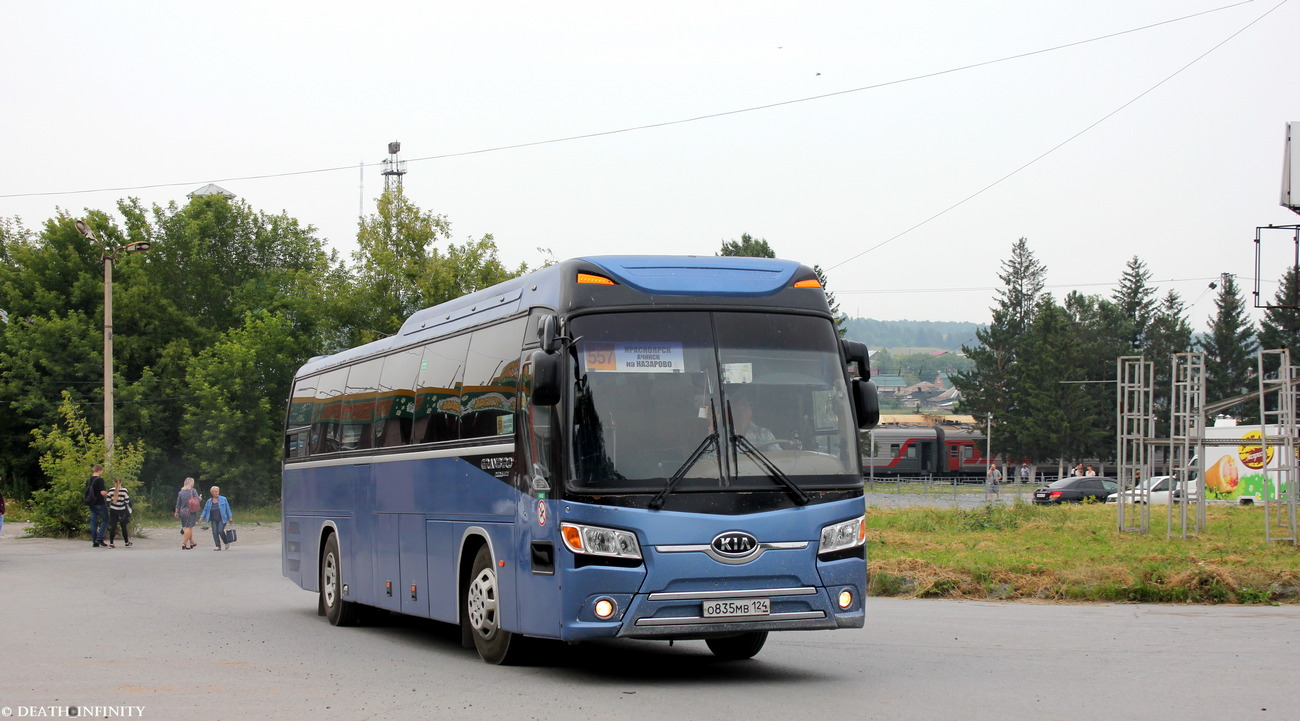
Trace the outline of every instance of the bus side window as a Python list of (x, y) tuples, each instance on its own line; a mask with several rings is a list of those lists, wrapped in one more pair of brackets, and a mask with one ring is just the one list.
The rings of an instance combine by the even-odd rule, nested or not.
[(457, 440), (460, 436), (460, 426), (462, 410), (460, 393), (466, 354), (471, 337), (466, 334), (437, 341), (422, 348), (416, 385), (413, 433), (412, 443), (421, 443)]
[(341, 450), (341, 422), (343, 410), (343, 396), (348, 371), (346, 367), (329, 371), (319, 377), (319, 382), (316, 391), (316, 402), (319, 408), (319, 414), (313, 419), (311, 439), (311, 453), (328, 453)]
[(466, 439), (500, 435), (514, 435), (513, 426), (523, 333), (526, 319), (519, 319), (474, 331), (465, 363), (464, 382), (461, 397), (461, 438)]
[(379, 373), (382, 366), (382, 359), (376, 358), (352, 366), (349, 371), (344, 393), (341, 436), (341, 450), (370, 449), (373, 438), (372, 426), (374, 422), (376, 391)]
[(316, 400), (317, 377), (297, 379), (291, 393), (285, 444), (286, 458), (306, 458), (309, 454), (310, 428), (319, 410)]
[(421, 358), (421, 348), (410, 348), (385, 358), (379, 381), (375, 412), (374, 447), (392, 447), (410, 444), (415, 403), (414, 388)]

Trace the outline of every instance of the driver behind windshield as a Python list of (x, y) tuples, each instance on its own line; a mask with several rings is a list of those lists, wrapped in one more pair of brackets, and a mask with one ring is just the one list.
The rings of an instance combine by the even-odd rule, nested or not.
[(731, 398), (730, 404), (733, 432), (744, 437), (760, 451), (779, 450), (779, 446), (773, 433), (767, 428), (757, 425), (753, 419), (753, 408), (752, 403), (746, 395), (737, 395)]

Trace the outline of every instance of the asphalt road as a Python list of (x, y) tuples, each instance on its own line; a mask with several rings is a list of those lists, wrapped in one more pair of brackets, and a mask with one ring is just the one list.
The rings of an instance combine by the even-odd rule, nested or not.
[(91, 707), (95, 717), (163, 719), (577, 719), (753, 721), (820, 719), (963, 720), (1054, 719), (1292, 719), (1300, 717), (1295, 661), (1300, 658), (1300, 607), (1218, 607), (1134, 605), (1056, 605), (870, 599), (865, 630), (774, 634), (758, 657), (748, 662), (718, 663), (700, 642), (611, 642), (572, 647), (548, 645), (536, 666), (490, 667), (460, 645), (457, 629), (428, 621), (393, 619), (382, 625), (336, 630), (316, 615), (315, 597), (280, 576), (278, 529), (239, 526), (242, 541), (229, 551), (214, 553), (205, 532), (196, 533), (200, 548), (182, 552), (174, 529), (157, 530), (130, 549), (92, 549), (88, 542), (19, 539), (11, 523), (0, 546), (0, 711), (14, 718), (64, 715), (68, 706)]

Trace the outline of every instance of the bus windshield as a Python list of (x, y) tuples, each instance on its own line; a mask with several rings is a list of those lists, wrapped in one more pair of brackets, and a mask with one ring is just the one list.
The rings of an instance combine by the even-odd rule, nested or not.
[(675, 477), (670, 489), (676, 493), (726, 490), (795, 492), (811, 489), (862, 485), (853, 468), (857, 445), (835, 330), (830, 320), (813, 316), (764, 313), (667, 311), (586, 315), (572, 319), (568, 333), (577, 340), (572, 420), (572, 488), (579, 493), (658, 493)]

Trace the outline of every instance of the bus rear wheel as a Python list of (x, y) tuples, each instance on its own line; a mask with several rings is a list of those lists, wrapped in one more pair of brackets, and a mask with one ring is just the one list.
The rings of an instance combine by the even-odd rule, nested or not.
[(706, 638), (706, 644), (716, 657), (726, 660), (742, 660), (752, 658), (763, 648), (768, 635), (767, 631), (742, 633), (729, 636)]
[(517, 662), (522, 654), (523, 638), (500, 627), (501, 602), (499, 584), (490, 549), (485, 545), (478, 550), (473, 563), (470, 578), (463, 593), (461, 623), (472, 637), (475, 648), (483, 660), (492, 664), (509, 664)]
[(339, 546), (336, 534), (330, 534), (321, 557), (319, 578), (320, 592), (320, 607), (331, 624), (335, 626), (354, 626), (359, 620), (359, 610), (357, 604), (345, 601), (342, 597), (341, 564)]

